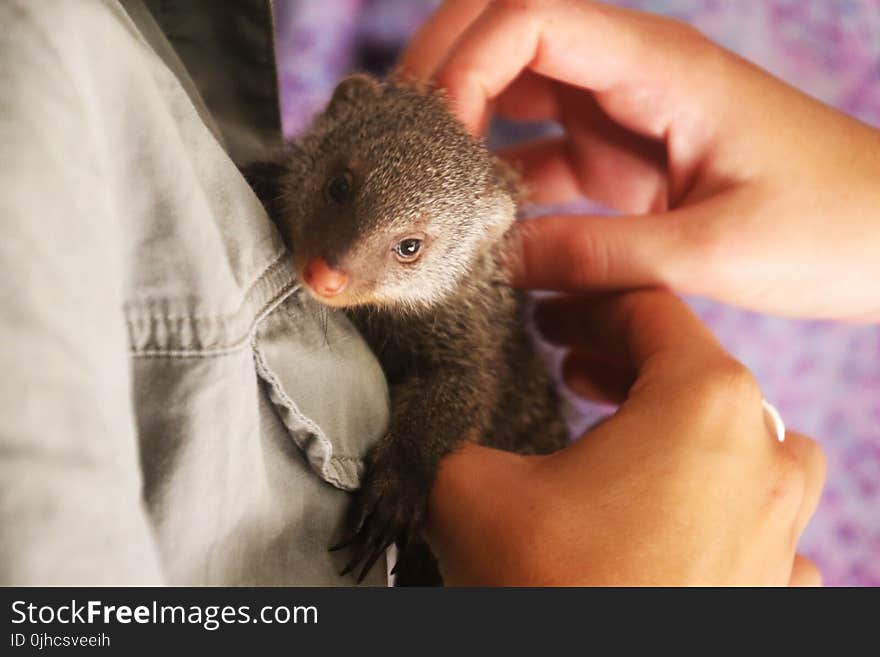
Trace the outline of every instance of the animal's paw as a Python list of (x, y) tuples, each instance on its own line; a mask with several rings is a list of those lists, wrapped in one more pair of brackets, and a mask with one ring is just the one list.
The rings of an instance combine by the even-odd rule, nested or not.
[(396, 541), (402, 553), (411, 539), (420, 529), (424, 519), (430, 490), (431, 478), (421, 476), (412, 465), (395, 449), (382, 445), (368, 460), (367, 473), (362, 487), (355, 495), (346, 524), (347, 532), (341, 540), (330, 548), (331, 551), (354, 546), (353, 556), (341, 573), (346, 575), (362, 564), (357, 581), (362, 580), (388, 547)]

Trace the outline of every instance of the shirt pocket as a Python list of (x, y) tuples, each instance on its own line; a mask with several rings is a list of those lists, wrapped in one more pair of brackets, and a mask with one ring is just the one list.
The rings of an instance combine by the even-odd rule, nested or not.
[(257, 371), (280, 418), (314, 472), (327, 482), (343, 490), (354, 490), (360, 486), (366, 452), (386, 431), (389, 417), (389, 396), (386, 381), (378, 361), (355, 328), (342, 313), (320, 306), (298, 288), (261, 320), (254, 335), (254, 355)]

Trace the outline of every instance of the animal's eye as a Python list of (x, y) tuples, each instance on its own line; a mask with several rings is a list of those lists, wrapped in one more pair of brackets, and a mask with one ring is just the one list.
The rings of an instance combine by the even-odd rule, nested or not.
[(421, 239), (409, 238), (401, 241), (395, 246), (394, 251), (397, 258), (402, 262), (414, 262), (419, 256), (421, 251), (422, 243)]
[(341, 205), (347, 204), (352, 200), (354, 188), (353, 183), (353, 175), (348, 171), (342, 171), (333, 175), (328, 181), (325, 187), (325, 195), (328, 201)]

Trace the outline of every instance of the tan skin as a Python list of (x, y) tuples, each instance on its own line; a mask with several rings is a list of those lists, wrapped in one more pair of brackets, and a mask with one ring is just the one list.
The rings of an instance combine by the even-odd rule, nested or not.
[(428, 536), (448, 584), (491, 585), (757, 585), (818, 584), (819, 573), (811, 563), (795, 556), (797, 542), (817, 504), (824, 479), (824, 461), (816, 442), (789, 431), (783, 444), (769, 433), (762, 410), (760, 390), (746, 369), (730, 357), (682, 302), (664, 291), (641, 291), (603, 297), (568, 297), (544, 306), (540, 315), (548, 337), (573, 349), (565, 368), (568, 385), (582, 394), (622, 402), (616, 414), (560, 453), (545, 457), (526, 457), (470, 445), (443, 461), (431, 499)]
[(768, 432), (756, 383), (673, 294), (657, 290), (595, 296), (595, 291), (655, 286), (708, 296), (745, 307), (783, 315), (869, 321), (880, 319), (880, 296), (869, 282), (880, 279), (880, 133), (799, 93), (677, 22), (582, 0), (448, 0), (416, 36), (401, 63), (407, 75), (434, 79), (448, 89), (458, 116), (477, 134), (494, 112), (519, 120), (553, 119), (564, 127), (564, 136), (521, 146), (504, 155), (519, 165), (535, 202), (557, 202), (587, 196), (621, 211), (625, 218), (550, 216), (529, 222), (515, 275), (522, 286), (570, 293), (540, 308), (541, 327), (549, 338), (572, 349), (564, 367), (567, 384), (585, 396), (620, 402), (619, 412), (564, 451), (550, 457), (523, 457), (469, 444), (443, 461), (431, 499), (428, 535), (449, 584), (572, 585), (704, 584), (813, 585), (821, 582), (816, 566), (795, 553), (798, 540), (815, 509), (824, 479), (824, 460), (816, 442), (790, 431), (781, 445)]
[(665, 18), (582, 0), (460, 0), (447, 2), (416, 36), (402, 62), (406, 72), (421, 77), (432, 76), (451, 93), (457, 114), (476, 133), (493, 111), (514, 119), (553, 119), (564, 125), (564, 137), (530, 144), (506, 154), (521, 166), (536, 202), (558, 202), (585, 195), (625, 213), (625, 218), (552, 216), (540, 219), (526, 241), (525, 255), (529, 286), (570, 290), (660, 285), (765, 312), (789, 316), (864, 321), (880, 321), (880, 296), (871, 282), (880, 278), (880, 132), (814, 100), (718, 46), (688, 26)]

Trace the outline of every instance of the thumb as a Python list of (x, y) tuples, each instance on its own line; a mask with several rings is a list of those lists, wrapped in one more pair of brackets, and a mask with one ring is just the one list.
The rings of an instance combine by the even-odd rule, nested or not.
[(625, 216), (576, 216), (550, 215), (524, 221), (516, 226), (509, 264), (515, 285), (520, 287), (574, 292), (589, 289), (614, 289), (647, 286), (664, 286), (688, 293), (689, 280), (703, 276), (708, 272), (696, 272), (700, 262), (711, 261), (703, 248), (701, 236), (713, 232), (694, 229), (708, 224), (712, 211), (707, 207), (692, 206), (686, 209), (651, 215)]

